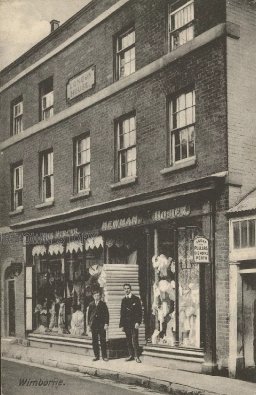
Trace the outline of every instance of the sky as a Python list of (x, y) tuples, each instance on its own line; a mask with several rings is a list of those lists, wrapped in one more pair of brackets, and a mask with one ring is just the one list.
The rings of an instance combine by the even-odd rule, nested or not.
[(49, 22), (53, 19), (59, 20), (61, 24), (87, 4), (90, 0), (0, 0), (0, 69), (5, 67), (43, 38), (47, 36), (50, 32), (50, 26)]

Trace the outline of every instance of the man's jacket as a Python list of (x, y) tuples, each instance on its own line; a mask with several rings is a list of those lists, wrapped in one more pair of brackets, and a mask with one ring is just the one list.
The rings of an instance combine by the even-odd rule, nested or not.
[(120, 325), (118, 326), (125, 328), (123, 329), (130, 328), (134, 328), (134, 327), (136, 323), (141, 324), (142, 318), (142, 308), (140, 299), (136, 296), (132, 294), (130, 298), (124, 297), (122, 300), (121, 304)]
[(101, 301), (99, 301), (97, 307), (95, 301), (94, 301), (89, 304), (88, 315), (88, 323), (91, 328), (99, 328), (104, 327), (105, 324), (109, 325), (109, 313), (108, 308), (105, 302)]

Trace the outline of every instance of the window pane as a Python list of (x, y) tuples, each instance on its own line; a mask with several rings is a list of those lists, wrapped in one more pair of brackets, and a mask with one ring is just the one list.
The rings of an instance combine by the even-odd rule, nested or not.
[(186, 126), (186, 112), (184, 109), (182, 112), (181, 110), (178, 114), (177, 112), (177, 128), (179, 128), (185, 126)]
[(51, 178), (52, 177), (49, 176), (45, 177), (45, 198), (50, 198), (52, 196), (51, 189)]
[(186, 125), (188, 125), (192, 123), (193, 123), (193, 108), (191, 107), (192, 108), (188, 108), (186, 111)]
[(130, 120), (130, 131), (134, 130), (135, 128), (135, 117), (131, 117)]
[(241, 221), (241, 247), (244, 248), (248, 246), (247, 233), (247, 221)]
[(188, 158), (187, 157), (187, 153), (188, 137), (188, 130), (186, 129), (181, 131), (181, 137), (182, 153), (182, 159)]
[(133, 148), (128, 150), (127, 153), (127, 162), (128, 162), (132, 161), (136, 159), (136, 149), (135, 147)]
[(129, 145), (131, 146), (136, 144), (136, 131), (134, 130), (130, 132), (129, 137), (130, 135), (130, 140)]
[(195, 152), (195, 138), (194, 127), (190, 127), (188, 130), (189, 138), (188, 136), (189, 140), (189, 156), (194, 156)]
[(249, 247), (254, 247), (256, 246), (255, 235), (255, 228), (256, 220), (252, 219), (254, 220), (250, 220), (248, 221), (249, 227)]
[(240, 248), (240, 226), (239, 222), (234, 222), (233, 225), (233, 240), (234, 248)]

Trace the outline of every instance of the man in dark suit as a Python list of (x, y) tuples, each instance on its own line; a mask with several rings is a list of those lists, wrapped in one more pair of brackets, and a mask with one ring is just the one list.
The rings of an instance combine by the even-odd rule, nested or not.
[(93, 361), (99, 360), (99, 339), (100, 337), (100, 342), (102, 357), (103, 361), (108, 361), (107, 356), (106, 335), (106, 331), (108, 327), (109, 323), (109, 312), (106, 303), (101, 300), (101, 293), (96, 289), (93, 293), (94, 302), (93, 300), (89, 305), (88, 312), (88, 321), (89, 329), (92, 334), (92, 343), (95, 357)]
[(120, 326), (121, 330), (125, 332), (129, 354), (129, 356), (125, 361), (130, 361), (135, 359), (137, 363), (141, 363), (139, 356), (138, 331), (140, 325), (142, 320), (142, 310), (141, 303), (140, 299), (131, 292), (131, 284), (124, 284), (123, 287), (126, 296), (122, 299), (121, 306)]

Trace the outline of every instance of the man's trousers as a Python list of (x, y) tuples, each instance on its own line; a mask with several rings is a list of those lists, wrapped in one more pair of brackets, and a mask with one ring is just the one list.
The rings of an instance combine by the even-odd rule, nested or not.
[(139, 356), (139, 352), (138, 333), (138, 329), (137, 329), (130, 327), (126, 327), (125, 330), (126, 337), (129, 355), (132, 357), (138, 358)]
[(100, 341), (100, 342), (102, 358), (107, 358), (107, 354), (106, 337), (106, 332), (103, 327), (97, 328), (99, 327), (93, 327), (92, 329), (91, 327), (92, 335), (92, 342), (94, 354), (96, 358), (99, 358), (100, 354), (99, 345), (99, 339)]

